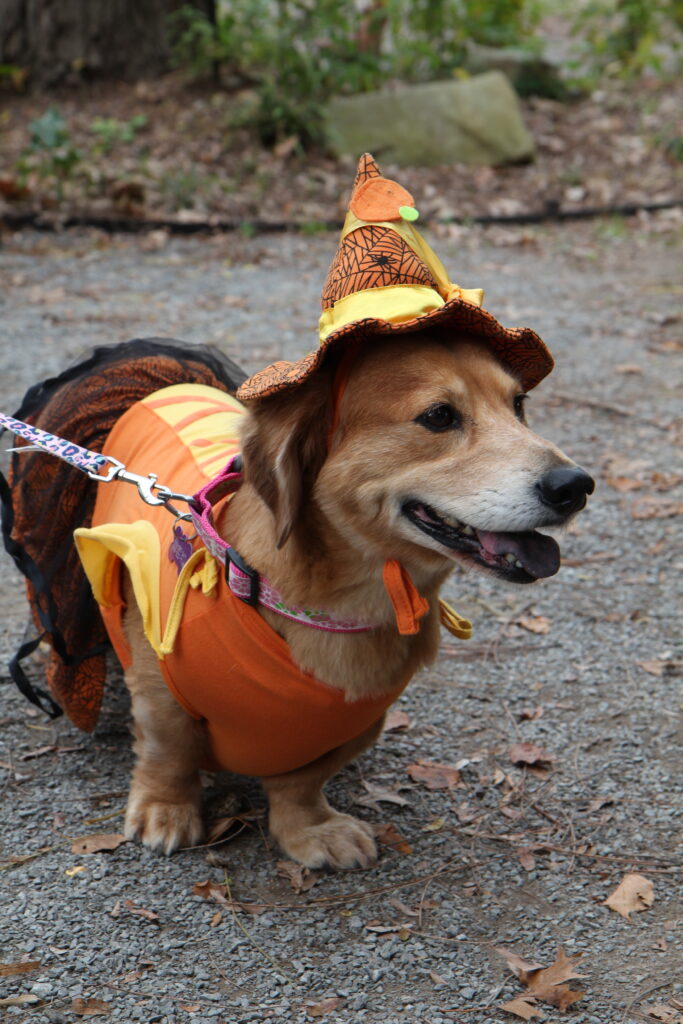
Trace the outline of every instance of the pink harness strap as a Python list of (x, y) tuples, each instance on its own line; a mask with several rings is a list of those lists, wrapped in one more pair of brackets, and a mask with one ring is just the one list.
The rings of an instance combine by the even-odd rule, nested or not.
[(217, 533), (213, 520), (213, 506), (223, 498), (239, 489), (243, 481), (241, 469), (241, 456), (234, 456), (221, 473), (205, 485), (194, 495), (190, 511), (196, 531), (211, 555), (226, 567), (226, 579), (231, 590), (238, 598), (254, 606), (259, 604), (289, 619), (319, 630), (338, 633), (356, 633), (367, 632), (377, 627), (371, 624), (351, 619), (338, 619), (324, 611), (289, 606), (285, 604), (279, 591), (246, 564), (235, 550)]

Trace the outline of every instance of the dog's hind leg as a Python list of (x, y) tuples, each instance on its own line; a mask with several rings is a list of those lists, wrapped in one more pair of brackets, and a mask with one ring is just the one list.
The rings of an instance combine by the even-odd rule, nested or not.
[(381, 730), (384, 715), (364, 733), (313, 762), (293, 772), (261, 779), (270, 801), (269, 822), (270, 832), (287, 855), (310, 868), (330, 867), (337, 868), (368, 867), (376, 858), (376, 846), (370, 825), (352, 816), (335, 811), (328, 802), (323, 792), (323, 786), (338, 770), (372, 744)]
[(131, 694), (132, 704), (135, 762), (131, 783), (125, 823), (125, 833), (130, 838), (138, 836), (145, 845), (169, 854), (181, 847), (196, 844), (202, 836), (200, 767), (203, 743), (203, 728), (180, 707), (171, 694), (161, 675), (156, 658), (144, 636), (142, 625), (133, 600), (127, 600), (128, 608), (134, 611), (126, 615), (125, 630), (133, 658), (132, 667), (125, 672), (125, 680)]

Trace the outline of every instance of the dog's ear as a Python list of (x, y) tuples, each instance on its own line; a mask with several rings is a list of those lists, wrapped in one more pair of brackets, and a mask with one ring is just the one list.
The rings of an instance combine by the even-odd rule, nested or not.
[(274, 515), (277, 548), (281, 548), (301, 518), (305, 503), (310, 497), (314, 484), (327, 455), (327, 442), (330, 420), (330, 375), (319, 370), (293, 391), (264, 398), (249, 404), (249, 414), (242, 432), (242, 447), (245, 481), (252, 485)]

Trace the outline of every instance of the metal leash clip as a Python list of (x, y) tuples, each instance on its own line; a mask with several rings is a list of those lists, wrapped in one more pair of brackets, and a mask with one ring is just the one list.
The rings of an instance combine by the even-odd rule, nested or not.
[(174, 492), (168, 487), (157, 482), (157, 474), (151, 473), (145, 476), (128, 471), (123, 463), (111, 456), (105, 455), (101, 457), (109, 463), (105, 474), (88, 470), (87, 477), (100, 483), (108, 483), (118, 480), (134, 484), (137, 488), (139, 495), (144, 502), (152, 506), (164, 506), (178, 519), (191, 521), (191, 515), (187, 512), (183, 513), (172, 504), (173, 500), (182, 501), (189, 504), (193, 502), (193, 497), (179, 492)]

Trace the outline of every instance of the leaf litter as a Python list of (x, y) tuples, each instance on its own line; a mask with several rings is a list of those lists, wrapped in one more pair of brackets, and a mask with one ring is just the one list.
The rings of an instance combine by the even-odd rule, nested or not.
[(545, 969), (540, 964), (526, 960), (514, 952), (505, 948), (497, 947), (496, 952), (505, 959), (510, 969), (525, 987), (525, 993), (500, 1007), (527, 1020), (534, 1016), (540, 1016), (535, 1006), (537, 1001), (550, 1004), (563, 1011), (585, 996), (583, 992), (569, 987), (565, 982), (583, 977), (575, 970), (575, 966), (582, 957), (582, 953), (566, 956), (562, 947), (558, 947), (555, 962)]
[(338, 1008), (341, 1002), (340, 998), (335, 996), (326, 998), (319, 1002), (307, 1004), (305, 1008), (307, 1015), (311, 1017), (322, 1017)]
[(79, 1016), (97, 1016), (109, 1014), (112, 1008), (111, 1004), (107, 1003), (102, 1000), (94, 998), (85, 999), (81, 998), (75, 998), (72, 1002), (71, 1007), (71, 1011)]
[(393, 823), (385, 823), (383, 824), (375, 824), (374, 829), (375, 835), (379, 843), (392, 849), (401, 854), (409, 854), (413, 853), (413, 848)]
[(664, 1024), (683, 1024), (683, 1014), (671, 1003), (665, 1004), (660, 1003), (647, 1008), (647, 1016)]
[(121, 833), (98, 833), (76, 839), (73, 843), (70, 851), (75, 854), (87, 855), (105, 851), (112, 851), (128, 841), (125, 835)]
[(557, 760), (556, 755), (552, 754), (535, 744), (528, 742), (522, 742), (513, 745), (510, 749), (509, 754), (510, 759), (513, 764), (521, 764), (533, 766), (549, 766)]
[(278, 875), (289, 881), (292, 888), (296, 894), (301, 894), (308, 891), (315, 885), (318, 880), (318, 876), (305, 866), (291, 861), (278, 861), (276, 865)]
[(461, 781), (461, 775), (459, 770), (452, 766), (422, 759), (418, 759), (418, 761), (408, 766), (407, 772), (413, 781), (418, 782), (426, 786), (429, 790), (448, 789), (454, 788)]
[(654, 884), (643, 875), (636, 873), (626, 873), (618, 886), (604, 902), (605, 905), (632, 923), (631, 913), (649, 909), (654, 901)]
[(0, 977), (3, 977), (31, 972), (39, 969), (42, 965), (42, 961), (19, 961), (21, 962), (8, 963), (4, 964), (0, 963)]
[(363, 780), (363, 785), (367, 792), (367, 795), (359, 797), (354, 801), (357, 804), (370, 807), (375, 810), (380, 811), (379, 804), (384, 802), (401, 806), (410, 806), (410, 802), (404, 797), (400, 795), (400, 789), (410, 789), (410, 787), (400, 785), (393, 789), (386, 786)]

